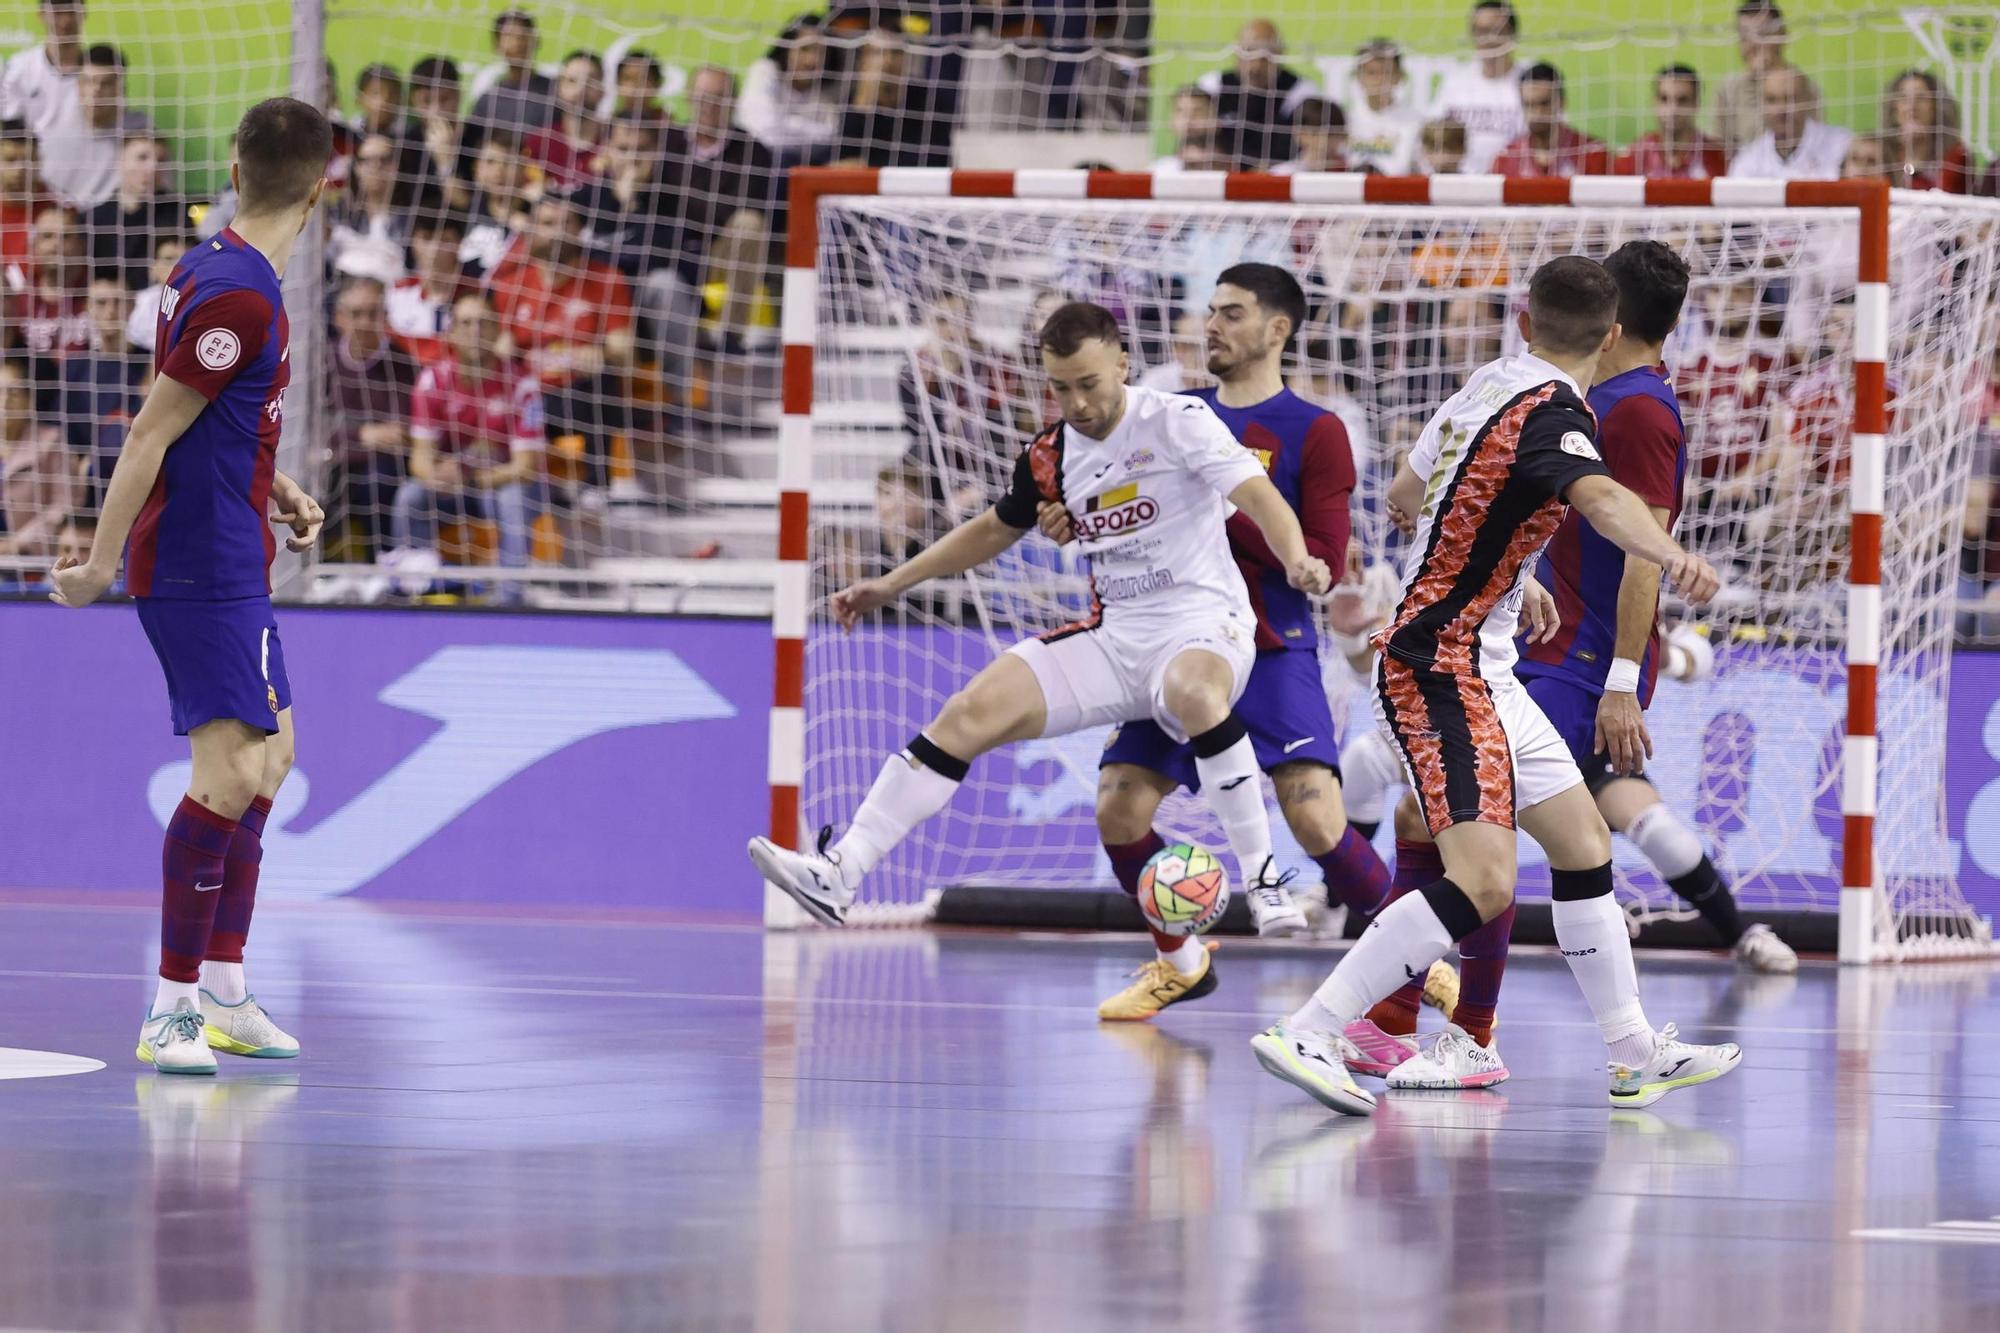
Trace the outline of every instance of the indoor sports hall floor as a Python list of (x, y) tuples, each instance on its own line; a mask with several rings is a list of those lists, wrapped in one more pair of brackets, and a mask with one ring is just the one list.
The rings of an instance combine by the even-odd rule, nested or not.
[(148, 908), (0, 903), (0, 1046), (101, 1058), (95, 1072), (21, 1079), (48, 1059), (0, 1051), (0, 1326), (45, 1330), (952, 1330), (1597, 1330), (2000, 1330), (2000, 973), (1980, 965), (1858, 972), (1810, 962), (1797, 979), (1749, 978), (1710, 956), (1643, 956), (1650, 1013), (1699, 1039), (1740, 1038), (1749, 1055), (1737, 1076), (1616, 1117), (1604, 1108), (1599, 1042), (1559, 957), (1517, 952), (1499, 1030), (1515, 1079), (1489, 1094), (1392, 1097), (1372, 1121), (1335, 1118), (1257, 1070), (1246, 1038), (1317, 982), (1325, 954), (1225, 942), (1219, 992), (1148, 1027), (1099, 1027), (1091, 1006), (1140, 955), (1133, 939), (902, 932), (788, 935), (643, 921), (425, 915), (352, 903), (260, 913), (252, 984), (307, 1047), (295, 1063), (226, 1062), (219, 1079), (160, 1079), (131, 1058), (156, 920)]

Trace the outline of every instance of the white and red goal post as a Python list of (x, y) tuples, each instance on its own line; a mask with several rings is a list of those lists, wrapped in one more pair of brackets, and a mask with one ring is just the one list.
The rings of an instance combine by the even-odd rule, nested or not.
[[(811, 838), (800, 811), (808, 769), (808, 639), (815, 616), (814, 529), (815, 367), (825, 340), (829, 251), (826, 211), (834, 200), (900, 201), (907, 209), (898, 243), (922, 249), (907, 236), (923, 207), (963, 208), (988, 199), (1016, 210), (1041, 204), (1088, 221), (1092, 210), (1140, 201), (1219, 216), (1240, 205), (1249, 226), (1277, 206), (1276, 227), (1369, 209), (1391, 227), (1399, 219), (1572, 209), (1587, 217), (1630, 217), (1642, 210), (1665, 210), (1680, 218), (1713, 218), (1718, 235), (1738, 217), (1772, 218), (1774, 209), (1803, 218), (1836, 214), (1853, 221), (1854, 246), (1850, 463), (1846, 468), (1846, 612), (1821, 630), (1837, 644), (1836, 668), (1844, 668), (1845, 718), (1839, 757), (1838, 934), (1841, 959), (1858, 962), (1923, 952), (1904, 949), (1878, 857), (1878, 670), (1883, 656), (1883, 533), (1890, 408), (1891, 192), (1881, 183), (1856, 181), (1657, 180), (1623, 177), (1512, 179), (1490, 176), (1395, 178), (1353, 174), (1097, 173), (1078, 170), (803, 169), (793, 172), (783, 304), (783, 408), (779, 456), (779, 561), (774, 620), (776, 683), (770, 726), (770, 836), (787, 847)], [(1987, 947), (1984, 932), (1973, 923), (1945, 931), (1971, 948)], [(1533, 245), (1523, 240), (1513, 279), (1523, 284)], [(873, 276), (857, 283), (872, 300), (889, 281)], [(1926, 877), (1925, 900), (1935, 907), (1941, 891), (1934, 875)], [(880, 752), (857, 763), (879, 764)], [(836, 247), (836, 267), (849, 261)]]

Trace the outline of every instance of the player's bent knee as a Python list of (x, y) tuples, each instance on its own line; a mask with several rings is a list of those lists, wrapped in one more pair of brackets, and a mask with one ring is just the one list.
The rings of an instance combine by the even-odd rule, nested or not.
[(1543, 847), (1552, 868), (1569, 871), (1587, 870), (1608, 863), (1611, 857), (1610, 831), (1594, 800), (1579, 783), (1554, 797), (1522, 810), (1519, 817), (1522, 829)]
[[(1312, 795), (1288, 801), (1280, 786), (1280, 805), (1287, 824), (1301, 848), (1308, 856), (1318, 857), (1330, 852), (1345, 833), (1347, 821), (1338, 796), (1333, 790), (1322, 790)], [(1332, 787), (1333, 779), (1329, 772), (1324, 779), (1328, 787)]]
[(1116, 765), (1101, 771), (1096, 801), (1095, 818), (1101, 840), (1108, 846), (1122, 846), (1141, 841), (1151, 830), (1153, 817), (1160, 803), (1160, 795), (1130, 772), (1121, 774), (1118, 770), (1128, 766)]

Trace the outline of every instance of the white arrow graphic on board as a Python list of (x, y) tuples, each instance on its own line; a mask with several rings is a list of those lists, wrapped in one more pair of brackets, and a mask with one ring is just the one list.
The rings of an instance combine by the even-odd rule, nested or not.
[[(310, 784), (303, 768), (295, 770), (280, 791), (263, 838), (265, 857), (259, 892), (297, 900), (344, 895), (376, 878), (512, 777), (575, 742), (616, 729), (732, 717), (737, 709), (675, 654), (664, 650), (459, 645), (444, 648), (381, 691), (380, 702), (438, 720), (443, 726), (341, 808), (298, 835), (284, 830), (306, 804)], [(148, 804), (163, 829), (186, 789), (192, 764), (183, 760), (160, 767), (149, 781)], [(313, 732), (309, 700), (301, 714), (306, 747), (338, 744), (340, 738)]]

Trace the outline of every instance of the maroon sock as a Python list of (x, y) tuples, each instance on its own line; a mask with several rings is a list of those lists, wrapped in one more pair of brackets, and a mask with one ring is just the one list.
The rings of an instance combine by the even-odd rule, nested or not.
[(1370, 918), (1383, 907), (1391, 888), (1390, 871), (1358, 829), (1350, 824), (1332, 851), (1313, 859), (1324, 874), (1329, 903), (1339, 903), (1365, 918)]
[[(1444, 878), (1442, 859), (1434, 843), (1409, 841), (1399, 838), (1396, 842), (1396, 859), (1393, 877), (1386, 900), (1378, 906), (1377, 911), (1406, 894), (1420, 890), (1429, 884)], [(1386, 1032), (1405, 1036), (1415, 1034), (1417, 1016), (1424, 994), (1420, 983), (1406, 983), (1370, 1011), (1368, 1017)]]
[[(1122, 889), (1136, 900), (1138, 889), (1138, 879), (1148, 860), (1167, 845), (1164, 840), (1156, 831), (1150, 830), (1142, 840), (1127, 844), (1106, 846), (1115, 876)], [(1148, 931), (1160, 953), (1173, 953), (1183, 942), (1183, 937), (1166, 935), (1148, 927)]]
[(225, 878), (225, 858), (238, 823), (208, 809), (185, 795), (167, 826), (163, 855), (163, 898), (160, 976), (168, 981), (197, 983), (200, 965), (206, 954)]
[(253, 911), (261, 861), (261, 835), (272, 807), (270, 801), (259, 795), (239, 820), (225, 856), (223, 886), (215, 912), (205, 959), (219, 962), (242, 963)]
[(1516, 908), (1511, 902), (1501, 914), (1459, 941), (1461, 993), (1451, 1020), (1484, 1046), (1491, 1044), (1498, 998), (1505, 969)]

